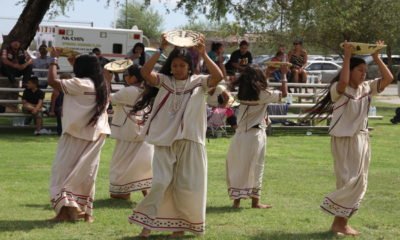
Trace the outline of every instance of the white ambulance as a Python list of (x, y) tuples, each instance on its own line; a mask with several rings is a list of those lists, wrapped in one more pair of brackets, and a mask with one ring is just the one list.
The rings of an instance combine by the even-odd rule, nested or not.
[[(124, 29), (100, 28), (80, 26), (58, 25), (40, 25), (30, 47), (31, 50), (38, 50), (40, 45), (45, 44), (49, 47), (53, 46), (73, 49), (74, 50), (82, 54), (89, 53), (95, 48), (99, 48), (101, 51), (103, 56), (109, 59), (125, 58), (127, 52), (131, 50), (136, 43), (144, 41), (143, 30), (133, 29)], [(66, 61), (60, 62), (60, 68), (65, 67)]]

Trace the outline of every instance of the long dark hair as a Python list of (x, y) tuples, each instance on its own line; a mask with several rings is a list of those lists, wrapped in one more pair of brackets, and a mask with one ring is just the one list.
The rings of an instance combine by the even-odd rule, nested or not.
[(104, 80), (100, 64), (96, 56), (90, 55), (80, 55), (75, 61), (73, 68), (74, 75), (78, 78), (89, 78), (94, 84), (96, 95), (96, 103), (95, 112), (87, 124), (88, 125), (95, 125), (97, 122), (100, 116), (106, 109), (108, 102), (109, 89), (108, 89), (107, 85)]
[(148, 116), (151, 112), (154, 101), (159, 89), (151, 86), (146, 83), (140, 72), (141, 68), (141, 66), (135, 64), (135, 65), (130, 66), (127, 70), (127, 74), (130, 76), (135, 76), (139, 84), (140, 83), (144, 83), (144, 90), (140, 99), (136, 102), (135, 102), (133, 107), (131, 111), (129, 111), (133, 114), (134, 114), (148, 107), (149, 105), (149, 111), (145, 111), (143, 117), (144, 120), (147, 120)]
[(143, 50), (139, 59), (139, 63), (142, 67), (145, 63), (146, 59), (145, 49), (145, 45), (143, 43), (137, 42), (139, 43), (136, 43), (132, 49), (132, 53), (134, 54), (137, 47), (141, 47)]
[[(341, 72), (341, 70), (336, 77), (332, 80), (328, 88), (323, 91), (322, 95), (314, 106), (308, 110), (308, 113), (304, 118), (305, 121), (311, 120), (325, 114), (327, 114), (322, 118), (319, 120), (322, 121), (328, 118), (331, 113), (332, 115), (333, 109), (333, 103), (331, 97), (330, 89), (334, 83), (339, 81)], [(356, 67), (361, 64), (366, 64), (365, 60), (360, 58), (355, 57), (351, 57), (353, 58), (350, 58), (350, 72)]]
[(214, 52), (217, 52), (218, 50), (219, 49), (224, 45), (220, 42), (213, 42), (211, 46), (211, 50)]
[(175, 58), (179, 58), (186, 62), (189, 66), (189, 75), (192, 75), (194, 72), (194, 68), (192, 58), (190, 53), (187, 48), (182, 48), (176, 47), (169, 55), (166, 61), (163, 66), (159, 72), (165, 75), (172, 76), (171, 70), (171, 66), (172, 62)]
[(254, 101), (259, 100), (259, 95), (261, 90), (265, 90), (266, 89), (268, 85), (267, 84), (266, 78), (262, 71), (258, 68), (256, 68), (248, 66), (245, 69), (240, 75), (237, 81), (238, 87), (239, 85), (238, 95), (238, 99), (241, 100)]

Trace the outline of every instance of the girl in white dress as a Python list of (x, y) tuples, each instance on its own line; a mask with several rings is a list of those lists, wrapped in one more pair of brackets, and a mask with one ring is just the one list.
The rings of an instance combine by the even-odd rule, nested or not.
[[(124, 74), (124, 79), (128, 86), (111, 95), (111, 101), (116, 104), (111, 125), (111, 137), (117, 139), (110, 166), (110, 197), (120, 199), (130, 199), (130, 192), (141, 191), (145, 197), (147, 190), (151, 187), (152, 175), (151, 163), (154, 151), (153, 146), (144, 141), (144, 134), (142, 134), (145, 121), (150, 113), (152, 104), (159, 89), (144, 84), (144, 79), (141, 77), (139, 65), (130, 66)], [(110, 80), (112, 76), (108, 71), (104, 71), (106, 78)]]
[[(344, 45), (344, 56), (343, 67), (340, 74), (332, 82), (326, 94), (310, 111), (309, 119), (325, 114), (326, 117), (332, 114), (329, 131), (331, 138), (331, 149), (334, 161), (334, 169), (336, 177), (336, 190), (326, 196), (321, 205), (322, 210), (334, 216), (334, 218), (331, 229), (334, 233), (344, 235), (357, 235), (360, 233), (351, 227), (348, 223), (349, 218), (358, 210), (360, 203), (364, 196), (367, 188), (367, 183), (368, 171), (371, 154), (369, 136), (367, 123), (368, 121), (368, 113), (371, 97), (381, 92), (392, 82), (393, 78), (392, 74), (380, 58), (378, 51), (374, 52), (372, 56), (380, 71), (382, 78), (373, 80), (366, 81), (367, 65), (363, 59), (352, 57), (351, 54), (354, 47), (346, 42)], [(383, 44), (380, 40), (377, 44)]]
[[(227, 155), (226, 163), (228, 194), (233, 201), (233, 208), (240, 208), (240, 199), (252, 198), (252, 208), (270, 208), (270, 205), (259, 203), (264, 168), (266, 144), (267, 110), (268, 103), (280, 102), (281, 98), (287, 96), (287, 85), (286, 74), (283, 75), (281, 91), (267, 89), (267, 82), (265, 76), (260, 69), (248, 67), (241, 73), (238, 79), (239, 88), (238, 93), (238, 99), (240, 102), (238, 118), (238, 127), (232, 139)], [(282, 66), (282, 71), (287, 73), (288, 69), (287, 66)]]
[(154, 54), (151, 58), (143, 67), (141, 72), (148, 84), (160, 88), (154, 104), (153, 110), (146, 124), (147, 128), (147, 134), (146, 141), (154, 145), (153, 172), (152, 186), (149, 194), (138, 204), (129, 218), (129, 222), (137, 224), (143, 227), (140, 237), (148, 237), (151, 230), (166, 231), (173, 231), (172, 237), (181, 237), (186, 230), (196, 234), (204, 234), (205, 228), (206, 195), (207, 183), (207, 160), (205, 147), (206, 119), (206, 106), (205, 97), (209, 87), (215, 87), (223, 77), (219, 67), (205, 54), (204, 38), (201, 38), (199, 45), (195, 47), (203, 59), (211, 75), (194, 75), (191, 56), (186, 48), (175, 48), (170, 54), (160, 73), (151, 72), (161, 53), (168, 45), (163, 34), (160, 52)]
[(57, 52), (54, 48), (51, 54), (53, 58), (49, 68), (48, 79), (49, 85), (58, 90), (64, 93), (62, 121), (63, 130), (62, 135), (59, 140), (56, 157), (53, 163), (51, 178), (50, 192), (52, 205), (57, 215), (54, 220), (61, 221), (74, 221), (83, 216), (87, 222), (93, 222), (93, 205), (95, 190), (95, 182), (99, 166), (100, 156), (101, 149), (105, 141), (106, 137), (110, 132), (106, 110), (108, 103), (108, 97), (109, 93), (107, 85), (104, 80), (99, 62), (95, 56), (86, 55), (82, 55), (75, 59), (72, 59), (73, 66), (74, 78), (61, 80), (57, 78)]

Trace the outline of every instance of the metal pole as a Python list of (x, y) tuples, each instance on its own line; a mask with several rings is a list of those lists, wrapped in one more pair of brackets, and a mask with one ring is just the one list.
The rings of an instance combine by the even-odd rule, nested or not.
[(280, 30), (282, 34), (283, 31), (283, 7), (281, 4), (280, 22)]
[(128, 27), (128, 15), (127, 17), (128, 13), (128, 0), (126, 0), (125, 3), (125, 26), (126, 30)]

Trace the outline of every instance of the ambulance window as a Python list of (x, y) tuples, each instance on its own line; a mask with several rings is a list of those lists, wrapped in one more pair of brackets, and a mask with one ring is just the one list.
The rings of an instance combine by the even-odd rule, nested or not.
[(120, 54), (122, 54), (122, 44), (113, 44), (113, 53)]
[(100, 38), (107, 38), (107, 32), (100, 32)]

